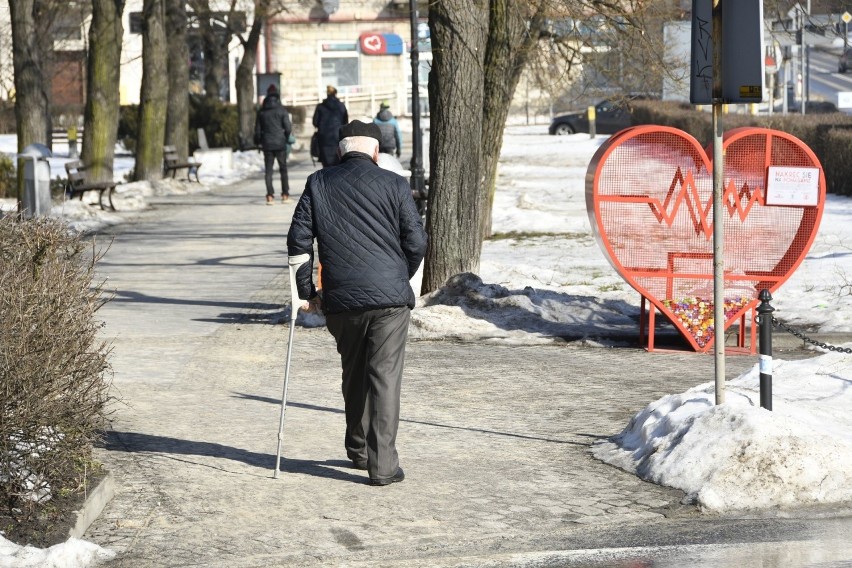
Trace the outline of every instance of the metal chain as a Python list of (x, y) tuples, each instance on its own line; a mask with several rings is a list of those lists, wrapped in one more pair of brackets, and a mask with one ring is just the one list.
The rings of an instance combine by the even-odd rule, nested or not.
[(772, 322), (774, 325), (786, 331), (808, 343), (827, 350), (832, 351), (852, 354), (852, 348), (844, 348), (817, 341), (790, 327), (771, 315)]

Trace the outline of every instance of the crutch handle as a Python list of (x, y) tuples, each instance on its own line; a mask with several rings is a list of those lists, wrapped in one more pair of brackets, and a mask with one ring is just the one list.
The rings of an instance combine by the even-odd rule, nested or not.
[(298, 289), (296, 279), (296, 274), (299, 268), (304, 264), (310, 261), (310, 255), (306, 253), (294, 256), (288, 258), (288, 262), (290, 281), (291, 303), (291, 311), (290, 318), (291, 322), (295, 322), (297, 318), (297, 303), (299, 299), (298, 294)]

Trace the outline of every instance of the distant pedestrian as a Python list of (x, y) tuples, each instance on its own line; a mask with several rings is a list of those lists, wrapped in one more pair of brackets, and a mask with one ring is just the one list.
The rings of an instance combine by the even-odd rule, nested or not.
[(289, 114), (281, 103), (276, 85), (270, 85), (261, 108), (257, 113), (255, 127), (255, 143), (261, 146), (264, 157), (266, 192), (266, 203), (271, 206), (274, 202), (273, 172), (274, 164), (277, 160), (281, 181), (281, 197), (284, 202), (289, 201), (289, 184), (286, 160), (288, 145), (292, 130), (292, 126)]
[[(355, 468), (368, 470), (371, 485), (386, 485), (404, 480), (395, 444), (400, 416), (400, 394), (410, 310), (415, 306), (415, 296), (409, 282), (425, 255), (426, 235), (407, 180), (399, 175), (378, 166), (380, 132), (377, 125), (356, 120), (340, 129), (341, 164), (311, 173), (294, 213), (287, 239), (288, 255), (309, 254), (312, 260), (300, 268), (296, 277), (299, 296), (324, 311), (328, 329), (335, 339), (342, 364), (342, 385), (346, 418), (345, 449)], [(322, 274), (322, 296), (316, 291), (312, 277), (314, 240), (317, 241)]]
[(337, 97), (337, 89), (333, 86), (327, 85), (327, 97), (316, 108), (313, 117), (313, 125), (317, 128), (318, 136), (318, 156), (324, 168), (339, 163), (340, 159), (337, 152), (340, 128), (349, 122), (347, 108)]
[(399, 158), (401, 155), (401, 150), (402, 138), (401, 129), (396, 118), (393, 115), (387, 102), (383, 101), (380, 105), (380, 110), (372, 121), (379, 126), (381, 133), (380, 148), (380, 152), (390, 154), (395, 154)]

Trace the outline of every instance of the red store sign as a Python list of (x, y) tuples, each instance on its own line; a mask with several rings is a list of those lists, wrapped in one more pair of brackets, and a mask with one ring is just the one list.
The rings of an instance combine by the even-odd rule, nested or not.
[(399, 35), (391, 33), (365, 32), (360, 35), (359, 41), (361, 52), (367, 55), (399, 55), (403, 53), (403, 40)]

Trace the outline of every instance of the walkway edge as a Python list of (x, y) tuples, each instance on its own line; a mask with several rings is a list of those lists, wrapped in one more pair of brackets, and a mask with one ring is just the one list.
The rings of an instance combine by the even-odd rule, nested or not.
[(115, 480), (111, 472), (107, 471), (94, 488), (88, 495), (80, 509), (72, 513), (77, 517), (73, 527), (69, 529), (68, 538), (81, 538), (88, 528), (98, 517), (102, 512), (107, 504), (113, 497), (115, 493)]

